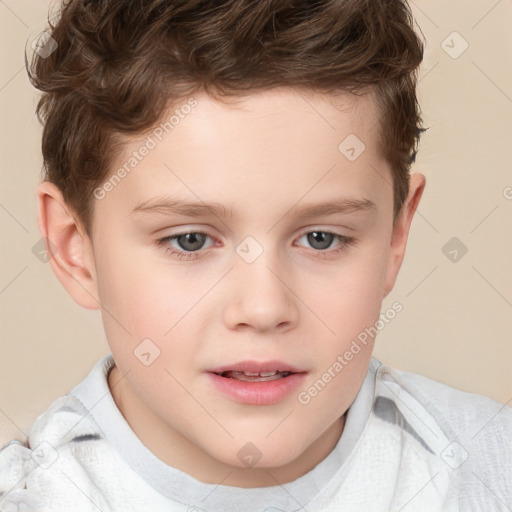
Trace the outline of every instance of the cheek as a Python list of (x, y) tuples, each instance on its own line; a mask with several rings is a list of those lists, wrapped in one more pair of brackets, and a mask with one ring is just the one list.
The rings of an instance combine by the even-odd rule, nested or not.
[(154, 334), (160, 336), (172, 326), (173, 318), (180, 311), (183, 300), (182, 286), (179, 279), (175, 279), (176, 272), (162, 264), (151, 260), (148, 251), (138, 251), (128, 247), (123, 248), (121, 242), (114, 242), (110, 240), (108, 244), (109, 250), (103, 252), (97, 260), (97, 270), (100, 300), (105, 312), (104, 316), (107, 323), (116, 322), (121, 325), (133, 336), (149, 337)]
[(373, 251), (361, 251), (358, 257), (347, 259), (343, 267), (332, 273), (321, 288), (309, 288), (315, 291), (309, 295), (311, 306), (324, 325), (318, 324), (323, 334), (318, 336), (318, 345), (313, 358), (314, 364), (313, 373), (303, 389), (298, 401), (306, 417), (319, 426), (329, 424), (337, 418), (349, 407), (365, 377), (372, 352), (374, 339), (369, 333), (369, 329), (375, 325), (380, 313), (383, 281), (385, 273), (384, 246), (380, 249), (375, 246)]
[(307, 389), (303, 390), (307, 404), (306, 410), (328, 420), (332, 421), (349, 406), (365, 376), (373, 348), (374, 340), (372, 328), (380, 317), (382, 289), (385, 272), (385, 244), (376, 244), (372, 247), (362, 247), (327, 277), (322, 280), (323, 287), (309, 286), (315, 292), (309, 295), (312, 304), (311, 308), (322, 321), (317, 323), (319, 341), (313, 358), (315, 365)]
[(320, 279), (313, 274), (303, 290), (309, 289), (308, 296), (314, 310), (338, 335), (342, 334), (344, 339), (349, 334), (358, 334), (353, 330), (363, 329), (370, 324), (374, 323), (380, 312), (386, 267), (385, 260), (386, 254), (385, 247), (375, 244), (370, 248), (360, 248), (345, 259), (340, 260), (340, 266), (333, 266), (331, 271)]
[(155, 372), (159, 365), (172, 370), (191, 366), (194, 353), (198, 349), (195, 342), (197, 338), (190, 329), (192, 322), (197, 321), (197, 313), (193, 307), (207, 288), (202, 282), (196, 283), (193, 276), (176, 266), (172, 267), (163, 260), (149, 260), (148, 255), (141, 252), (132, 251), (128, 256), (122, 256), (122, 251), (110, 251), (98, 260), (97, 269), (98, 278), (101, 285), (99, 289), (105, 333), (110, 347), (118, 365), (124, 371), (132, 369), (138, 372), (141, 366), (136, 354), (149, 352), (151, 358), (156, 357), (150, 368)]

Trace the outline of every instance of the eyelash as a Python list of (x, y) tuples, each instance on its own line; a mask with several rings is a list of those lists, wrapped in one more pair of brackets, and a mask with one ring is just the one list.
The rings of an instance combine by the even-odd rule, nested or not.
[[(161, 238), (155, 242), (158, 247), (164, 247), (166, 254), (170, 254), (178, 259), (193, 260), (201, 257), (202, 248), (196, 251), (178, 251), (167, 243), (187, 234), (195, 234), (206, 235), (215, 241), (215, 238), (205, 232), (199, 231), (187, 231), (185, 232), (179, 233)], [(337, 249), (331, 250), (327, 250), (311, 249), (317, 253), (316, 257), (323, 258), (328, 258), (334, 254), (338, 254), (343, 252), (356, 243), (356, 238), (345, 236), (334, 232), (322, 230), (311, 230), (303, 233), (299, 236), (299, 239), (308, 234), (315, 232), (334, 235), (335, 239), (338, 239), (341, 243)]]

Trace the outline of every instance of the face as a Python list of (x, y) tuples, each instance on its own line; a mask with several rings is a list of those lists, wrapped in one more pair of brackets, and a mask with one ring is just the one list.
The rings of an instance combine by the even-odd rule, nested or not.
[(121, 379), (112, 390), (119, 407), (139, 437), (165, 461), (205, 481), (218, 482), (220, 469), (235, 471), (228, 485), (276, 485), (257, 477), (265, 467), (289, 481), (310, 470), (333, 449), (343, 429), (344, 414), (358, 392), (367, 371), (374, 341), (370, 338), (349, 361), (343, 356), (360, 333), (377, 322), (382, 302), (398, 270), (390, 264), (393, 229), (393, 197), (390, 169), (377, 150), (377, 114), (373, 95), (325, 95), (278, 89), (250, 95), (234, 104), (220, 103), (201, 93), (166, 112), (164, 123), (178, 110), (172, 126), (129, 141), (111, 169), (118, 177), (96, 192), (88, 258), (108, 341)]

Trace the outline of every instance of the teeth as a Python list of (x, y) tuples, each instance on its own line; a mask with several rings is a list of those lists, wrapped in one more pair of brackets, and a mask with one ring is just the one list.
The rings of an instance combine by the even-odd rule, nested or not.
[(238, 380), (242, 380), (250, 382), (255, 382), (280, 379), (287, 376), (291, 373), (286, 371), (280, 372), (276, 371), (268, 372), (264, 372), (258, 373), (252, 372), (230, 371), (226, 371), (220, 375), (227, 378), (232, 378)]

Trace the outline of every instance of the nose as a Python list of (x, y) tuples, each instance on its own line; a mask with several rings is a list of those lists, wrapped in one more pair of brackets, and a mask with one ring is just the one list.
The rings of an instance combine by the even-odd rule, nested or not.
[(275, 258), (270, 258), (270, 250), (265, 250), (256, 261), (249, 263), (241, 259), (236, 262), (235, 269), (230, 273), (229, 286), (227, 290), (228, 298), (223, 315), (226, 326), (233, 330), (253, 330), (259, 332), (267, 332), (277, 330), (281, 332), (294, 328), (298, 320), (297, 300), (290, 284), (290, 272), (286, 272), (278, 263)]

